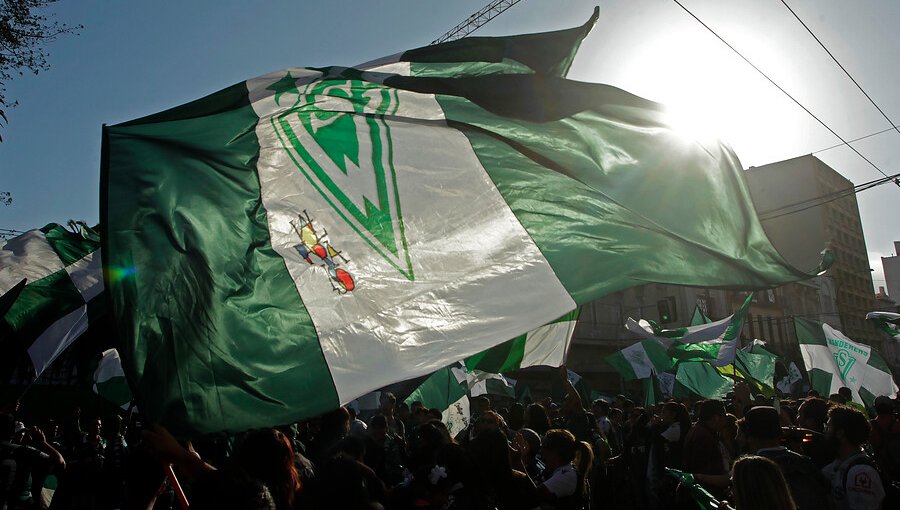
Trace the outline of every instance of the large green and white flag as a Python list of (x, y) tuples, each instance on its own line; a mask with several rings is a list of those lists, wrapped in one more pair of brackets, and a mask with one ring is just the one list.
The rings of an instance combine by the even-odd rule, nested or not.
[(466, 370), (472, 371), (476, 370), (498, 374), (510, 371), (533, 366), (542, 366), (559, 367), (565, 363), (568, 350), (577, 321), (579, 310), (576, 309), (552, 322), (504, 343), (465, 359)]
[(74, 232), (56, 224), (49, 224), (43, 228), (29, 231), (0, 245), (0, 294), (5, 294), (25, 279), (25, 285), (2, 318), (12, 332), (14, 339), (29, 354), (37, 377), (73, 342), (86, 331), (91, 321), (104, 313), (103, 292), (104, 288), (99, 250), (100, 240), (97, 232), (80, 223)]
[(882, 331), (895, 340), (900, 341), (900, 314), (889, 312), (877, 312), (870, 312), (866, 315), (866, 319), (871, 321)]
[(109, 290), (121, 345), (120, 354), (143, 413), (177, 431), (237, 430), (296, 420), (326, 411), (386, 384), (429, 373), (535, 329), (605, 294), (647, 282), (739, 288), (762, 288), (809, 277), (786, 263), (767, 239), (753, 209), (740, 163), (731, 148), (719, 142), (687, 140), (670, 126), (664, 107), (610, 86), (571, 81), (563, 77), (592, 21), (583, 27), (557, 32), (512, 37), (468, 39), (409, 51), (358, 67), (289, 68), (243, 82), (194, 102), (148, 117), (104, 128), (101, 213)]
[(625, 380), (646, 379), (655, 374), (670, 370), (674, 367), (673, 359), (669, 356), (664, 346), (654, 339), (647, 339), (640, 341), (605, 358), (608, 363), (621, 374)]
[(448, 366), (437, 371), (430, 376), (405, 399), (406, 404), (410, 404), (417, 401), (422, 402), (425, 407), (431, 409), (439, 409), (442, 413), (442, 420), (447, 426), (452, 437), (467, 427), (470, 419), (469, 401), (466, 384), (466, 374), (462, 367)]
[(116, 349), (108, 349), (102, 353), (102, 356), (95, 371), (93, 379), (93, 389), (95, 393), (115, 404), (125, 409), (129, 406), (132, 400), (132, 396), (126, 380), (119, 355)]
[(892, 396), (899, 390), (892, 377), (891, 370), (879, 353), (867, 345), (852, 341), (841, 332), (824, 323), (795, 318), (795, 326), (802, 356), (812, 388), (824, 395), (834, 394), (843, 386), (850, 388), (855, 402), (871, 406), (877, 396), (885, 395)]

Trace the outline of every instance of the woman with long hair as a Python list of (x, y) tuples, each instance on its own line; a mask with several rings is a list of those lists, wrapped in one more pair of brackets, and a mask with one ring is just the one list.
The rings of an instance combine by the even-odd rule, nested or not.
[(778, 465), (766, 458), (759, 456), (744, 456), (735, 462), (732, 475), (732, 491), (734, 498), (735, 510), (796, 510), (797, 507), (793, 500), (785, 479)]
[(236, 454), (237, 464), (252, 477), (264, 483), (269, 489), (275, 501), (277, 510), (287, 510), (293, 508), (295, 499), (301, 487), (297, 470), (294, 463), (294, 454), (291, 442), (284, 434), (276, 429), (263, 429), (248, 433), (241, 443)]

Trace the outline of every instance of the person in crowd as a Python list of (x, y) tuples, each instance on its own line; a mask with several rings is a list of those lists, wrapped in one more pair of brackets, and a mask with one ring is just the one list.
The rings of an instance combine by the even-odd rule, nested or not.
[(80, 441), (71, 446), (67, 452), (67, 469), (63, 476), (59, 478), (58, 488), (54, 495), (51, 507), (55, 509), (78, 508), (95, 508), (99, 503), (100, 499), (99, 494), (105, 489), (102, 479), (102, 471), (104, 460), (105, 441), (101, 435), (102, 421), (99, 417), (88, 421)]
[(875, 467), (874, 460), (870, 458), (861, 447), (869, 440), (870, 426), (865, 416), (856, 409), (846, 406), (836, 406), (829, 409), (825, 435), (835, 450), (835, 460), (823, 469), (823, 473), (830, 481), (832, 498), (837, 510), (879, 509), (885, 495), (884, 487), (880, 476)]
[(543, 480), (542, 477), (546, 467), (539, 455), (541, 443), (541, 438), (536, 432), (530, 429), (524, 428), (519, 431), (516, 443), (521, 453), (524, 472), (534, 481), (539, 483)]
[(746, 456), (739, 459), (734, 465), (732, 479), (732, 488), (735, 510), (794, 510), (798, 508), (793, 500), (785, 480), (779, 468), (773, 461), (761, 456)]
[(852, 390), (847, 387), (840, 387), (838, 392), (844, 405), (854, 408), (860, 411), (864, 416), (868, 418), (868, 412), (863, 404), (855, 401), (854, 402)]
[(332, 456), (334, 449), (339, 441), (349, 434), (350, 428), (350, 415), (345, 407), (340, 407), (323, 415), (320, 420), (319, 431), (313, 439), (309, 446), (309, 456), (315, 466), (326, 460)]
[(790, 490), (793, 500), (802, 509), (827, 509), (830, 505), (829, 495), (830, 487), (829, 482), (822, 474), (818, 466), (808, 457), (792, 451), (780, 444), (783, 433), (779, 421), (779, 413), (771, 406), (758, 406), (750, 409), (739, 423), (738, 441), (744, 453), (764, 457), (776, 463), (781, 470)]
[(383, 482), (370, 467), (363, 463), (365, 455), (365, 443), (361, 438), (354, 436), (347, 436), (338, 443), (335, 454), (322, 465), (316, 482), (313, 498), (318, 508), (382, 509), (386, 498), (386, 490)]
[(885, 479), (894, 482), (900, 482), (900, 420), (895, 413), (895, 403), (889, 396), (878, 396), (874, 401), (876, 417), (870, 421), (871, 429), (870, 442), (876, 463)]
[(532, 430), (541, 435), (545, 434), (551, 427), (551, 422), (549, 416), (545, 407), (538, 403), (532, 403), (527, 406), (525, 418), (524, 427)]
[(349, 434), (354, 435), (358, 437), (363, 437), (366, 435), (367, 425), (366, 423), (358, 418), (358, 409), (353, 406), (347, 406), (346, 408), (350, 416), (351, 421)]
[(277, 510), (289, 510), (294, 507), (294, 503), (301, 488), (299, 475), (294, 462), (294, 451), (288, 438), (277, 429), (264, 429), (249, 432), (240, 444), (236, 452), (235, 459), (238, 465), (249, 475), (265, 484), (273, 498)]
[(126, 500), (126, 481), (125, 476), (129, 454), (123, 428), (123, 420), (121, 416), (113, 415), (103, 420), (103, 437), (105, 444), (103, 451), (102, 479), (104, 487), (100, 494), (100, 507), (104, 509), (112, 509), (121, 508)]
[(592, 402), (591, 410), (598, 423), (598, 425), (603, 434), (608, 438), (610, 437), (612, 430), (612, 425), (608, 417), (610, 407), (609, 403), (602, 399), (597, 399)]
[(421, 503), (414, 506), (418, 508), (426, 508), (446, 510), (491, 510), (492, 508), (486, 497), (487, 493), (484, 482), (479, 475), (479, 471), (464, 448), (456, 444), (447, 444), (440, 448), (436, 457), (436, 463), (422, 476), (427, 483), (426, 497)]
[(690, 430), (685, 439), (683, 458), (683, 467), (686, 472), (693, 473), (698, 482), (715, 495), (720, 497), (724, 494), (729, 482), (728, 472), (730, 467), (725, 458), (724, 447), (719, 438), (724, 426), (726, 418), (726, 410), (722, 401), (713, 399), (700, 402), (698, 413), (698, 421)]
[(520, 430), (524, 427), (525, 415), (525, 406), (521, 403), (517, 402), (509, 407), (509, 419), (507, 420), (507, 424), (510, 430), (516, 432)]
[(500, 510), (529, 510), (532, 506), (533, 501), (528, 497), (535, 487), (524, 471), (513, 469), (510, 462), (511, 450), (505, 434), (498, 429), (490, 429), (484, 431), (472, 440), (469, 448), (473, 461), (486, 485), (488, 501)]
[(46, 474), (51, 471), (60, 472), (66, 469), (66, 463), (61, 453), (48, 443), (42, 431), (35, 426), (26, 433), (27, 444), (14, 442), (16, 420), (14, 416), (9, 414), (0, 414), (0, 508), (6, 507), (11, 509), (32, 507), (39, 500), (43, 477), (31, 475), (38, 473)]
[(592, 445), (595, 439), (594, 432), (595, 426), (593, 417), (586, 412), (580, 395), (568, 377), (568, 371), (565, 365), (559, 368), (560, 379), (566, 392), (560, 411), (560, 427), (570, 431), (575, 436), (578, 441), (584, 441)]
[(593, 461), (593, 456), (589, 443), (577, 441), (571, 432), (561, 429), (551, 429), (545, 434), (541, 444), (541, 456), (545, 464), (547, 474), (538, 486), (537, 498), (542, 508), (560, 510), (580, 510), (588, 504), (590, 489), (587, 482), (590, 468)]
[(388, 434), (387, 418), (380, 414), (376, 414), (370, 421), (365, 440), (365, 447), (366, 451), (364, 459), (366, 464), (373, 469), (378, 477), (389, 486), (402, 481), (405, 461), (405, 455), (402, 441), (396, 436)]
[(402, 438), (406, 437), (405, 428), (403, 421), (396, 413), (397, 400), (395, 394), (388, 392), (383, 392), (380, 398), (380, 412), (385, 418), (387, 425), (387, 430), (388, 434)]

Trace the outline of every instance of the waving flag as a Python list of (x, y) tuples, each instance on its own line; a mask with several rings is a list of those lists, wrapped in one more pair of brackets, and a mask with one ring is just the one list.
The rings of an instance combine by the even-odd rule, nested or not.
[(900, 341), (900, 314), (889, 312), (879, 312), (870, 312), (866, 315), (866, 319), (871, 321), (882, 331), (887, 334), (895, 340)]
[(461, 367), (448, 366), (437, 371), (430, 376), (404, 400), (408, 405), (419, 400), (427, 409), (439, 409), (442, 413), (442, 420), (448, 427), (451, 437), (467, 427), (469, 423), (470, 415), (465, 373)]
[(645, 379), (651, 377), (652, 374), (666, 371), (674, 367), (673, 359), (668, 355), (664, 346), (654, 339), (649, 339), (640, 341), (609, 356), (605, 360), (622, 375), (625, 380)]
[(855, 402), (869, 406), (873, 405), (875, 397), (883, 395), (892, 396), (899, 390), (893, 381), (891, 371), (880, 354), (869, 346), (852, 341), (842, 333), (827, 324), (795, 318), (795, 325), (800, 348), (812, 388), (824, 395), (836, 394), (842, 385), (850, 388)]
[(125, 368), (143, 413), (179, 431), (238, 430), (313, 416), (392, 382), (423, 375), (535, 329), (605, 294), (647, 282), (746, 288), (767, 287), (809, 277), (788, 265), (768, 241), (753, 209), (737, 156), (723, 143), (688, 141), (670, 127), (664, 107), (610, 86), (570, 81), (563, 77), (592, 21), (582, 27), (558, 32), (502, 38), (477, 38), (412, 50), (357, 67), (289, 68), (243, 82), (197, 101), (146, 118), (104, 128), (101, 213), (109, 288)]
[(113, 403), (125, 409), (129, 406), (132, 396), (122, 369), (120, 357), (116, 349), (108, 349), (102, 353), (102, 357), (95, 371), (93, 379), (94, 382), (93, 387), (94, 392)]
[(0, 294), (5, 294), (24, 280), (25, 284), (11, 303), (2, 318), (12, 333), (15, 342), (29, 353), (37, 377), (76, 339), (86, 331), (91, 321), (104, 312), (103, 281), (100, 263), (100, 239), (95, 231), (81, 224), (75, 233), (60, 225), (50, 224), (41, 229), (29, 231), (0, 245)]
[(533, 366), (543, 366), (558, 367), (565, 363), (568, 350), (577, 321), (579, 310), (575, 310), (546, 325), (540, 327), (521, 336), (466, 359), (465, 364), (468, 371), (476, 370), (498, 374), (510, 371)]

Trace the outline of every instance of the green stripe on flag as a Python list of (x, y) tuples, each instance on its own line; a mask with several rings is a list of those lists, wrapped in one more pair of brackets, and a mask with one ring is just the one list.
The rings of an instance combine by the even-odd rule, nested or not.
[(20, 340), (28, 344), (38, 337), (49, 325), (86, 304), (66, 271), (62, 269), (36, 282), (29, 282), (21, 292), (18, 298), (7, 313), (5, 319)]
[(83, 258), (97, 249), (99, 241), (99, 237), (93, 232), (84, 231), (88, 237), (74, 234), (61, 225), (52, 224), (41, 229), (44, 233), (47, 241), (51, 246), (65, 266), (67, 266)]
[(282, 259), (272, 249), (255, 166), (259, 148), (254, 129), (258, 119), (248, 103), (245, 86), (240, 84), (207, 98), (147, 118), (104, 129), (103, 196), (104, 265), (110, 270), (109, 291), (122, 340), (123, 366), (133, 385), (141, 410), (178, 432), (237, 430), (288, 423), (335, 408), (339, 403), (315, 330)]
[(796, 318), (794, 319), (797, 338), (800, 344), (806, 344), (827, 346), (826, 338), (820, 323), (803, 319)]
[[(479, 370), (492, 373), (502, 373), (523, 368), (530, 365), (522, 365), (527, 350), (534, 350), (534, 345), (529, 346), (529, 342), (548, 342), (554, 344), (564, 343), (568, 345), (571, 340), (571, 330), (566, 332), (560, 330), (545, 337), (538, 338), (535, 334), (553, 324), (574, 323), (578, 318), (580, 309), (576, 309), (541, 327), (536, 330), (482, 352), (466, 358), (465, 363), (467, 371)], [(544, 351), (551, 350), (553, 346), (541, 346)], [(560, 359), (556, 366), (560, 366), (566, 360)]]
[(676, 375), (676, 381), (682, 385), (691, 392), (704, 398), (713, 399), (723, 399), (727, 393), (733, 389), (734, 384), (732, 380), (719, 374), (717, 370), (707, 362), (683, 362), (678, 364)]

